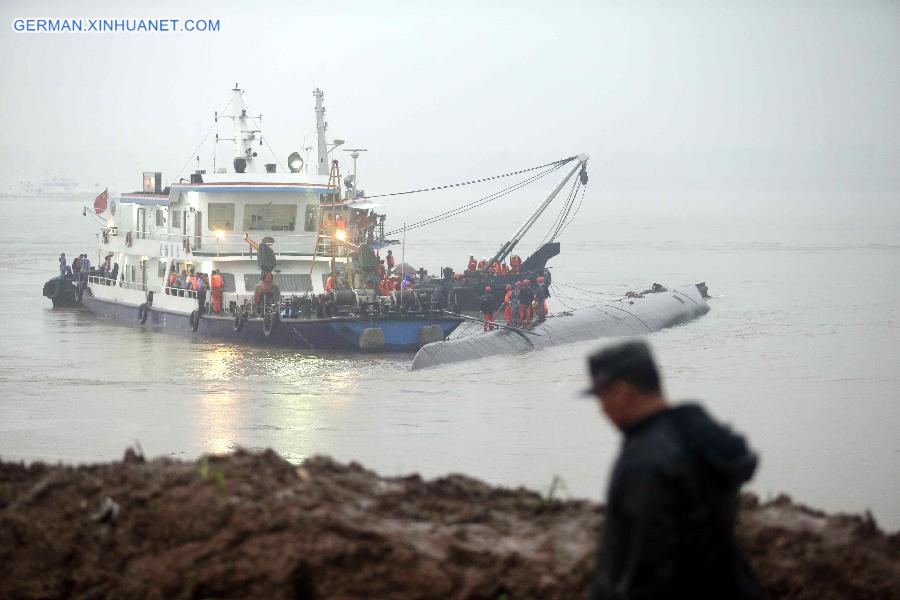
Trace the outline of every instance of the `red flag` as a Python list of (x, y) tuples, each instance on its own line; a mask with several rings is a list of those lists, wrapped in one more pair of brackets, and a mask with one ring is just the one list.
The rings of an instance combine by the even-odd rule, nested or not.
[(100, 214), (107, 210), (108, 188), (94, 199), (94, 209), (96, 214)]

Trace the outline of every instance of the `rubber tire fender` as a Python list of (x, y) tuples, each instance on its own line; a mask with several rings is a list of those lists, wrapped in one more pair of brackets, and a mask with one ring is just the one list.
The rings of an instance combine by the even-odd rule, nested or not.
[(146, 303), (142, 303), (138, 308), (138, 321), (140, 325), (144, 325), (146, 323), (149, 313), (149, 308)]
[(57, 300), (61, 296), (63, 287), (63, 281), (59, 279), (51, 280), (53, 289), (52, 293), (48, 297), (52, 300)]
[(265, 337), (271, 337), (277, 329), (277, 323), (279, 319), (277, 314), (271, 314), (263, 317), (262, 326), (263, 333)]
[(234, 332), (240, 332), (242, 329), (246, 320), (246, 318), (244, 314), (240, 312), (237, 312), (234, 317), (232, 327)]
[(191, 329), (194, 333), (198, 330), (200, 322), (200, 315), (198, 309), (195, 309), (190, 316), (190, 320)]

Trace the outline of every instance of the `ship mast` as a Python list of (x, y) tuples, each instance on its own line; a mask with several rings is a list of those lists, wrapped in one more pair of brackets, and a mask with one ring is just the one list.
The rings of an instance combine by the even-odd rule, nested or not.
[(323, 102), (324, 97), (324, 93), (320, 88), (315, 88), (313, 93), (316, 100), (316, 105), (315, 109), (316, 115), (316, 123), (318, 146), (318, 160), (317, 173), (320, 175), (329, 175), (330, 171), (328, 165), (326, 133), (327, 125), (325, 118), (325, 110)]

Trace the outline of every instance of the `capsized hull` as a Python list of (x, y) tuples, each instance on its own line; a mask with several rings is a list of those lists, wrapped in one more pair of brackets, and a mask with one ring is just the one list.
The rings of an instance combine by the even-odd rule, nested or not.
[[(344, 317), (337, 317), (329, 319), (303, 319), (278, 321), (270, 334), (266, 334), (261, 319), (250, 319), (244, 322), (239, 331), (235, 331), (233, 317), (206, 315), (201, 317), (195, 332), (192, 327), (190, 315), (150, 308), (145, 323), (140, 325), (138, 307), (85, 295), (82, 302), (88, 310), (100, 316), (118, 320), (136, 326), (194, 337), (219, 339), (240, 344), (272, 346), (313, 350), (355, 351), (368, 350), (378, 350), (400, 352), (414, 352), (423, 345), (423, 328), (438, 326), (444, 336), (449, 335), (459, 326), (461, 320), (452, 318), (424, 319), (399, 319), (361, 320)], [(365, 347), (360, 343), (366, 329), (380, 328), (384, 337), (383, 346)]]
[(528, 351), (533, 349), (613, 336), (642, 335), (691, 320), (706, 314), (710, 309), (696, 285), (688, 285), (663, 292), (646, 295), (642, 298), (626, 298), (578, 310), (571, 314), (552, 316), (531, 330), (534, 335), (505, 330), (500, 330), (453, 340), (434, 342), (423, 347), (416, 355), (411, 366), (413, 370), (437, 366), (450, 363)]

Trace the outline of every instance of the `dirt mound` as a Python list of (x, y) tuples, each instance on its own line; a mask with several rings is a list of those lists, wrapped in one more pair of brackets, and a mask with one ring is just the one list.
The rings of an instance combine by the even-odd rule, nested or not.
[[(272, 452), (211, 457), (193, 463), (158, 459), (147, 463), (130, 451), (121, 463), (75, 467), (0, 463), (0, 597), (205, 597), (226, 596), (280, 598), (585, 598), (603, 509), (590, 502), (548, 500), (531, 491), (496, 488), (457, 474), (427, 482), (417, 476), (383, 479), (355, 464), (343, 465), (319, 456), (296, 468)], [(747, 495), (738, 533), (772, 596), (800, 598), (900, 598), (900, 537), (882, 534), (869, 518), (825, 515), (793, 504), (785, 497), (763, 505)]]

